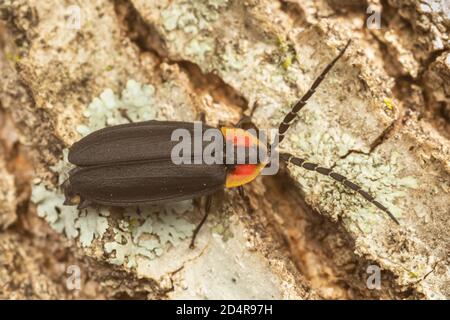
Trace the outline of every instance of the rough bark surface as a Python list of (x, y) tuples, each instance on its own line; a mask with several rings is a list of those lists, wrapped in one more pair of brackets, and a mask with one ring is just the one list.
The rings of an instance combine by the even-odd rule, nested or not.
[[(20, 1), (1, 1), (0, 56), (0, 298), (181, 298), (340, 299), (345, 298), (446, 299), (450, 297), (449, 261), (450, 167), (449, 119), (450, 111), (449, 8), (438, 1), (325, 1), (212, 0), (192, 1), (103, 0), (87, 1)], [(260, 128), (275, 128), (291, 105), (307, 90), (315, 78), (350, 37), (354, 41), (302, 112), (280, 147), (285, 151), (332, 168), (364, 186), (392, 211), (402, 225), (398, 226), (370, 203), (324, 177), (293, 167), (283, 167), (277, 176), (261, 177), (246, 187), (252, 210), (232, 189), (215, 196), (212, 217), (201, 232), (195, 250), (189, 250), (189, 235), (202, 216), (195, 202), (173, 207), (149, 208), (142, 214), (121, 210), (87, 210), (81, 213), (62, 207), (60, 185), (67, 173), (66, 148), (95, 126), (125, 121), (117, 111), (123, 106), (136, 121), (150, 118), (195, 121), (203, 111), (209, 125), (236, 123), (243, 114), (250, 115)], [(367, 28), (367, 8), (381, 12), (380, 28)], [(368, 285), (372, 271), (380, 269), (381, 285), (377, 290)], [(73, 286), (73, 267), (81, 273), (80, 286)], [(81, 12), (81, 20), (72, 21), (74, 12)]]

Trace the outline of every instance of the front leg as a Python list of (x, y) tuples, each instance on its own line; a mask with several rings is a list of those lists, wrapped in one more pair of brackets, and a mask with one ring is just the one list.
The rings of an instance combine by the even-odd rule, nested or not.
[(252, 212), (254, 211), (252, 206), (251, 205), (250, 198), (246, 195), (245, 190), (243, 186), (239, 186), (238, 188), (238, 192), (240, 196), (244, 202), (250, 214), (254, 213)]

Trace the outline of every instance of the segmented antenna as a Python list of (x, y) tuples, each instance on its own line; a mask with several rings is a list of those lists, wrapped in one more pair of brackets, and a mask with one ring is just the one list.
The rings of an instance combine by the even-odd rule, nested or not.
[(278, 129), (278, 143), (281, 143), (284, 138), (286, 132), (291, 125), (293, 121), (296, 117), (299, 111), (305, 106), (307, 102), (315, 92), (315, 91), (324, 79), (327, 74), (341, 57), (342, 57), (352, 40), (349, 40), (345, 46), (340, 52), (325, 68), (314, 82), (310, 88), (299, 101), (295, 104), (290, 112), (285, 116)]
[(280, 153), (280, 159), (284, 160), (288, 164), (292, 164), (310, 171), (314, 171), (326, 176), (328, 176), (352, 190), (357, 192), (367, 200), (386, 213), (395, 223), (399, 225), (399, 222), (391, 212), (371, 195), (360, 186), (347, 179), (347, 178), (335, 172), (331, 169), (319, 166), (319, 165), (314, 163), (308, 162), (305, 159), (299, 158), (287, 153)]

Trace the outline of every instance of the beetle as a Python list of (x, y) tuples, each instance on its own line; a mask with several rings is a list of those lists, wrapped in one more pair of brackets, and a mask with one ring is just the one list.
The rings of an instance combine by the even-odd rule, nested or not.
[[(239, 194), (245, 198), (242, 186), (250, 182), (258, 176), (267, 164), (266, 160), (260, 159), (255, 163), (246, 162), (242, 163), (229, 163), (209, 164), (201, 163), (175, 164), (171, 159), (171, 153), (176, 144), (171, 138), (172, 132), (177, 129), (183, 129), (190, 133), (194, 132), (194, 122), (160, 121), (149, 121), (112, 126), (93, 132), (72, 145), (69, 150), (68, 161), (77, 166), (70, 173), (63, 185), (67, 205), (78, 205), (79, 209), (95, 204), (111, 206), (140, 206), (157, 203), (182, 201), (206, 196), (204, 216), (193, 232), (191, 247), (193, 247), (196, 235), (206, 220), (211, 206), (211, 195), (222, 188), (238, 188)], [(355, 192), (387, 214), (395, 223), (400, 224), (390, 211), (360, 186), (333, 170), (287, 153), (281, 153), (279, 156), (282, 161), (329, 177)], [(327, 74), (344, 54), (350, 43), (350, 40), (339, 53), (324, 69), (305, 94), (292, 108), (280, 124), (277, 131), (278, 143), (282, 142), (287, 131), (297, 117), (298, 113), (306, 104)], [(264, 149), (269, 155), (274, 147), (265, 144), (242, 128), (247, 119), (242, 119), (236, 128), (221, 127), (220, 129), (226, 142), (236, 145), (244, 143), (244, 149), (256, 148)], [(214, 129), (205, 124), (201, 130)], [(195, 152), (191, 155), (193, 159), (200, 156)]]

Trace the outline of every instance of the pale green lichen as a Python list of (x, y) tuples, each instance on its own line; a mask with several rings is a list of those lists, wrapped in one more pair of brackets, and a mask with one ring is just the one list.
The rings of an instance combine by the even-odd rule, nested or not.
[(192, 201), (184, 201), (165, 205), (142, 207), (139, 213), (135, 210), (127, 209), (124, 214), (125, 220), (119, 221), (119, 228), (114, 229), (115, 236), (114, 241), (105, 243), (105, 252), (115, 254), (109, 261), (114, 264), (125, 265), (128, 267), (136, 267), (138, 257), (143, 257), (151, 259), (161, 255), (165, 252), (172, 246), (176, 246), (183, 240), (191, 236), (195, 226), (182, 217), (187, 213), (193, 210)]
[(228, 241), (229, 239), (233, 237), (233, 233), (231, 229), (231, 225), (232, 221), (229, 218), (232, 213), (232, 212), (231, 208), (224, 208), (226, 209), (219, 212), (218, 212), (210, 218), (211, 232), (215, 234), (219, 235), (224, 242)]
[[(199, 27), (200, 32), (194, 37), (187, 37), (185, 29), (178, 26), (170, 32), (161, 27), (161, 31), (171, 54), (194, 62), (206, 73), (215, 72), (227, 83), (236, 89), (248, 102), (250, 108), (257, 106), (253, 118), (256, 124), (262, 127), (277, 127), (289, 107), (299, 99), (299, 94), (306, 91), (314, 80), (314, 72), (308, 70), (317, 68), (317, 53), (313, 45), (301, 47), (301, 62), (298, 58), (299, 54), (285, 33), (276, 34), (271, 30), (256, 30), (241, 24), (245, 20), (249, 24), (258, 22), (258, 10), (253, 10), (242, 5), (242, 10), (236, 8), (239, 4), (224, 6), (217, 11), (221, 14), (219, 21), (206, 21), (206, 25)], [(287, 133), (300, 132), (298, 139), (301, 150), (295, 149), (298, 154), (315, 156), (320, 160), (331, 165), (336, 158), (336, 153), (343, 157), (350, 149), (367, 151), (364, 139), (347, 134), (342, 135), (342, 127), (330, 120), (330, 115), (314, 101), (315, 96), (302, 111), (298, 125), (303, 128), (293, 128)], [(161, 15), (163, 21), (169, 17), (168, 11), (179, 14), (181, 8), (186, 12), (196, 12), (197, 17), (208, 15), (211, 10), (207, 7), (182, 1), (172, 1), (163, 11)], [(206, 53), (202, 45), (214, 40), (213, 54)], [(355, 97), (356, 102), (362, 106), (368, 104), (363, 99)], [(315, 132), (304, 130), (305, 125), (313, 127)], [(322, 142), (321, 134), (328, 141)], [(195, 40), (194, 48), (190, 43)], [(255, 42), (255, 33), (259, 40)], [(241, 16), (249, 14), (245, 19)], [(223, 24), (228, 26), (225, 30)], [(340, 81), (337, 85), (343, 85)]]
[[(32, 187), (32, 201), (36, 204), (38, 215), (46, 220), (55, 231), (65, 234), (67, 238), (72, 239), (78, 238), (80, 243), (84, 247), (90, 247), (95, 239), (102, 239), (109, 229), (113, 233), (113, 241), (107, 242), (104, 246), (105, 252), (112, 254), (110, 263), (123, 264), (129, 267), (137, 267), (138, 257), (153, 259), (181, 241), (191, 236), (194, 225), (181, 217), (192, 210), (192, 201), (188, 201), (162, 206), (142, 207), (140, 215), (134, 211), (126, 209), (121, 220), (113, 222), (108, 209), (104, 207), (84, 209), (80, 211), (74, 206), (63, 206), (64, 196), (61, 191), (48, 188), (42, 183), (38, 183)], [(153, 106), (157, 105), (165, 110), (172, 110), (173, 106), (165, 107), (168, 101), (161, 101), (152, 85), (144, 85), (130, 79), (119, 97), (110, 89), (105, 90), (98, 98), (94, 98), (83, 114), (86, 118), (86, 124), (78, 127), (78, 132), (83, 136), (106, 126), (126, 123), (130, 120), (135, 121), (143, 121), (162, 117), (161, 113)], [(64, 149), (62, 159), (49, 169), (58, 174), (58, 184), (60, 185), (67, 179), (69, 170), (74, 167), (67, 160), (68, 149)], [(167, 84), (162, 87), (169, 92), (172, 98), (184, 95), (180, 88), (172, 84)], [(184, 118), (189, 117), (189, 112), (184, 112)], [(112, 227), (116, 223), (120, 227)]]
[[(409, 176), (400, 176), (403, 169), (398, 152), (392, 152), (388, 161), (379, 154), (375, 153), (368, 155), (360, 153), (348, 153), (349, 150), (367, 150), (364, 143), (360, 138), (349, 133), (340, 131), (339, 127), (328, 126), (327, 116), (315, 102), (311, 101), (299, 116), (299, 120), (285, 140), (294, 154), (325, 167), (333, 167), (334, 171), (344, 175), (361, 186), (372, 194), (396, 216), (400, 218), (402, 212), (400, 199), (404, 199), (409, 189), (417, 188), (417, 183), (415, 177)], [(379, 224), (387, 217), (384, 213), (357, 194), (331, 179), (316, 173), (292, 166), (292, 173), (305, 191), (307, 199), (315, 204), (319, 209), (331, 214), (334, 220), (341, 216), (354, 223), (349, 223), (349, 228), (355, 231), (360, 230), (368, 234), (374, 226)], [(321, 126), (314, 125), (321, 122)]]
[(208, 0), (206, 1), (182, 1), (172, 4), (161, 12), (162, 22), (165, 30), (171, 32), (177, 29), (182, 31), (187, 34), (196, 35), (202, 31), (209, 31), (209, 23), (215, 21), (219, 18), (219, 11), (228, 5), (228, 1), (214, 0)]
[[(221, 18), (220, 23), (207, 21), (199, 30), (194, 38), (197, 44), (194, 49), (188, 44), (183, 42), (187, 31), (183, 27), (177, 26), (172, 34), (167, 34), (167, 30), (161, 30), (171, 53), (197, 63), (204, 72), (216, 72), (225, 82), (230, 84), (246, 98), (251, 108), (257, 102), (257, 108), (253, 118), (258, 124), (277, 126), (291, 105), (297, 101), (301, 92), (306, 92), (317, 75), (317, 45), (299, 47), (302, 59), (297, 58), (299, 54), (284, 33), (274, 37), (272, 32), (259, 31), (260, 41), (253, 41), (256, 30), (241, 32), (249, 28), (242, 28), (238, 21), (242, 20), (241, 13), (248, 14), (245, 7), (242, 11), (220, 8)], [(368, 157), (361, 154), (347, 155), (351, 149), (368, 153), (370, 148), (366, 135), (357, 135), (351, 126), (352, 116), (336, 118), (336, 109), (341, 107), (329, 95), (317, 94), (309, 102), (299, 115), (297, 123), (290, 129), (282, 146), (288, 146), (290, 152), (327, 167), (335, 165), (337, 170), (365, 186), (396, 215), (400, 215), (401, 211), (396, 203), (398, 199), (405, 195), (405, 190), (414, 184), (414, 177), (400, 177), (401, 166), (384, 167), (385, 160), (375, 155)], [(295, 169), (299, 181), (305, 190), (308, 198), (335, 217), (352, 215), (353, 219), (363, 219), (362, 225), (372, 226), (374, 220), (384, 217), (376, 207), (325, 177), (300, 169)], [(197, 17), (207, 14), (209, 9), (181, 1), (171, 2), (165, 10), (172, 10), (179, 13), (181, 7), (187, 12), (196, 12)], [(348, 95), (342, 98), (352, 104), (352, 110), (367, 110), (367, 97), (357, 94)], [(206, 54), (199, 44), (208, 42), (217, 34), (221, 34), (213, 49), (214, 54)], [(342, 86), (345, 81), (329, 75), (319, 90), (326, 90), (328, 86)], [(379, 121), (370, 114), (365, 121), (372, 136), (378, 131)], [(247, 19), (250, 24), (254, 16), (250, 13)], [(229, 26), (225, 31), (222, 25), (229, 21)], [(330, 62), (336, 53), (327, 55)], [(352, 76), (355, 70), (350, 69), (347, 73)], [(169, 16), (162, 14), (163, 21)], [(348, 123), (338, 123), (341, 119)], [(337, 72), (338, 66), (332, 72)]]
[(58, 191), (48, 189), (42, 184), (33, 185), (31, 200), (37, 205), (37, 214), (48, 222), (55, 231), (65, 234), (67, 238), (72, 239), (76, 238), (80, 235), (80, 243), (86, 247), (90, 245), (93, 239), (100, 239), (107, 229), (108, 225), (107, 219), (96, 209), (83, 210), (81, 214), (76, 207), (63, 205), (64, 195)]
[(199, 41), (198, 39), (193, 39), (186, 45), (185, 50), (185, 52), (189, 55), (195, 55), (199, 57), (204, 57), (201, 59), (205, 59), (204, 58), (208, 52), (212, 52), (214, 49), (214, 42), (210, 40)]
[[(405, 198), (407, 191), (418, 187), (416, 177), (408, 176), (403, 177), (399, 174), (404, 169), (399, 161), (400, 155), (396, 152), (392, 152), (388, 161), (378, 154), (367, 155), (356, 153), (352, 153), (342, 160), (337, 162), (333, 170), (344, 175), (372, 194), (391, 211), (394, 216), (401, 218), (402, 209), (399, 200)], [(341, 216), (354, 222), (350, 227), (359, 229), (366, 233), (370, 233), (373, 225), (379, 225), (386, 217), (384, 213), (357, 194), (331, 179), (315, 173), (292, 167), (293, 173), (308, 195), (309, 200), (314, 198), (318, 206), (325, 211), (333, 214), (334, 218)]]
[[(327, 121), (327, 116), (316, 102), (311, 101), (302, 111), (298, 116), (298, 121), (294, 123), (291, 129), (288, 133), (285, 140), (281, 146), (289, 145), (293, 151), (291, 153), (299, 155), (311, 162), (319, 163), (323, 166), (329, 167), (333, 165), (336, 158), (345, 156), (349, 150), (360, 150), (364, 149), (364, 145), (360, 138), (354, 136), (349, 133), (340, 131), (339, 127), (336, 127)], [(283, 115), (283, 111), (279, 111), (279, 115)], [(314, 173), (304, 173), (314, 176)]]
[[(97, 210), (91, 210), (88, 212), (85, 210), (80, 214), (79, 210), (72, 206), (65, 206), (63, 203), (65, 199), (61, 190), (53, 190), (49, 189), (42, 184), (33, 185), (31, 199), (37, 206), (37, 210), (38, 216), (42, 217), (51, 225), (53, 229), (60, 233), (64, 233), (68, 239), (72, 239), (77, 238), (80, 234), (80, 241), (83, 247), (89, 246), (94, 238), (98, 239), (102, 237), (107, 228), (107, 220), (103, 217), (105, 213), (100, 214)], [(68, 172), (74, 167), (67, 161), (68, 151), (66, 148), (63, 152), (63, 159), (59, 161), (53, 166), (49, 167), (52, 171), (58, 174), (58, 185), (61, 185), (68, 177)]]
[(194, 225), (190, 223), (182, 217), (186, 212), (193, 211), (192, 201), (188, 200), (189, 201), (178, 202), (164, 205), (161, 213), (161, 206), (146, 207), (142, 210), (140, 215), (132, 213), (131, 216), (138, 220), (145, 221), (142, 225), (137, 226), (132, 232), (133, 238), (138, 244), (146, 234), (149, 235), (153, 234), (158, 237), (160, 249), (167, 244), (176, 245), (180, 243), (180, 241), (185, 239), (192, 235)]
[(157, 115), (156, 109), (152, 107), (155, 103), (154, 98), (155, 90), (152, 85), (143, 85), (133, 80), (129, 80), (120, 98), (110, 89), (107, 89), (91, 102), (83, 113), (88, 120), (87, 124), (78, 126), (77, 130), (81, 135), (86, 135), (93, 131), (100, 129), (106, 126), (121, 124), (129, 122), (122, 112), (126, 111), (126, 115), (134, 122), (154, 119)]
[(125, 232), (113, 227), (114, 237), (114, 241), (106, 243), (104, 247), (106, 253), (114, 254), (114, 257), (109, 258), (109, 262), (116, 265), (124, 265), (129, 268), (134, 268), (138, 266), (137, 257), (141, 256), (150, 259), (155, 259), (155, 253), (150, 249), (136, 245), (133, 241), (129, 232)]
[(110, 213), (104, 208), (102, 208), (99, 213), (85, 210), (79, 215), (75, 225), (80, 231), (80, 242), (84, 247), (88, 247), (92, 242), (94, 238), (101, 238), (108, 228), (108, 221), (106, 217)]
[(292, 87), (305, 80), (294, 47), (287, 41), (277, 43), (275, 36), (269, 37), (272, 33), (261, 30), (259, 36), (268, 38), (264, 41), (254, 41), (255, 35), (251, 32), (242, 32), (250, 28), (242, 25), (246, 21), (251, 22), (252, 16), (242, 17), (246, 14), (244, 6), (242, 11), (235, 8), (238, 4), (229, 5), (228, 1), (175, 1), (171, 2), (160, 13), (160, 18), (156, 22), (164, 36), (169, 50), (176, 55), (195, 63), (206, 73), (215, 72), (227, 83), (239, 89), (252, 107), (257, 101), (259, 109), (265, 115), (272, 114), (275, 109), (289, 104), (296, 100)]

